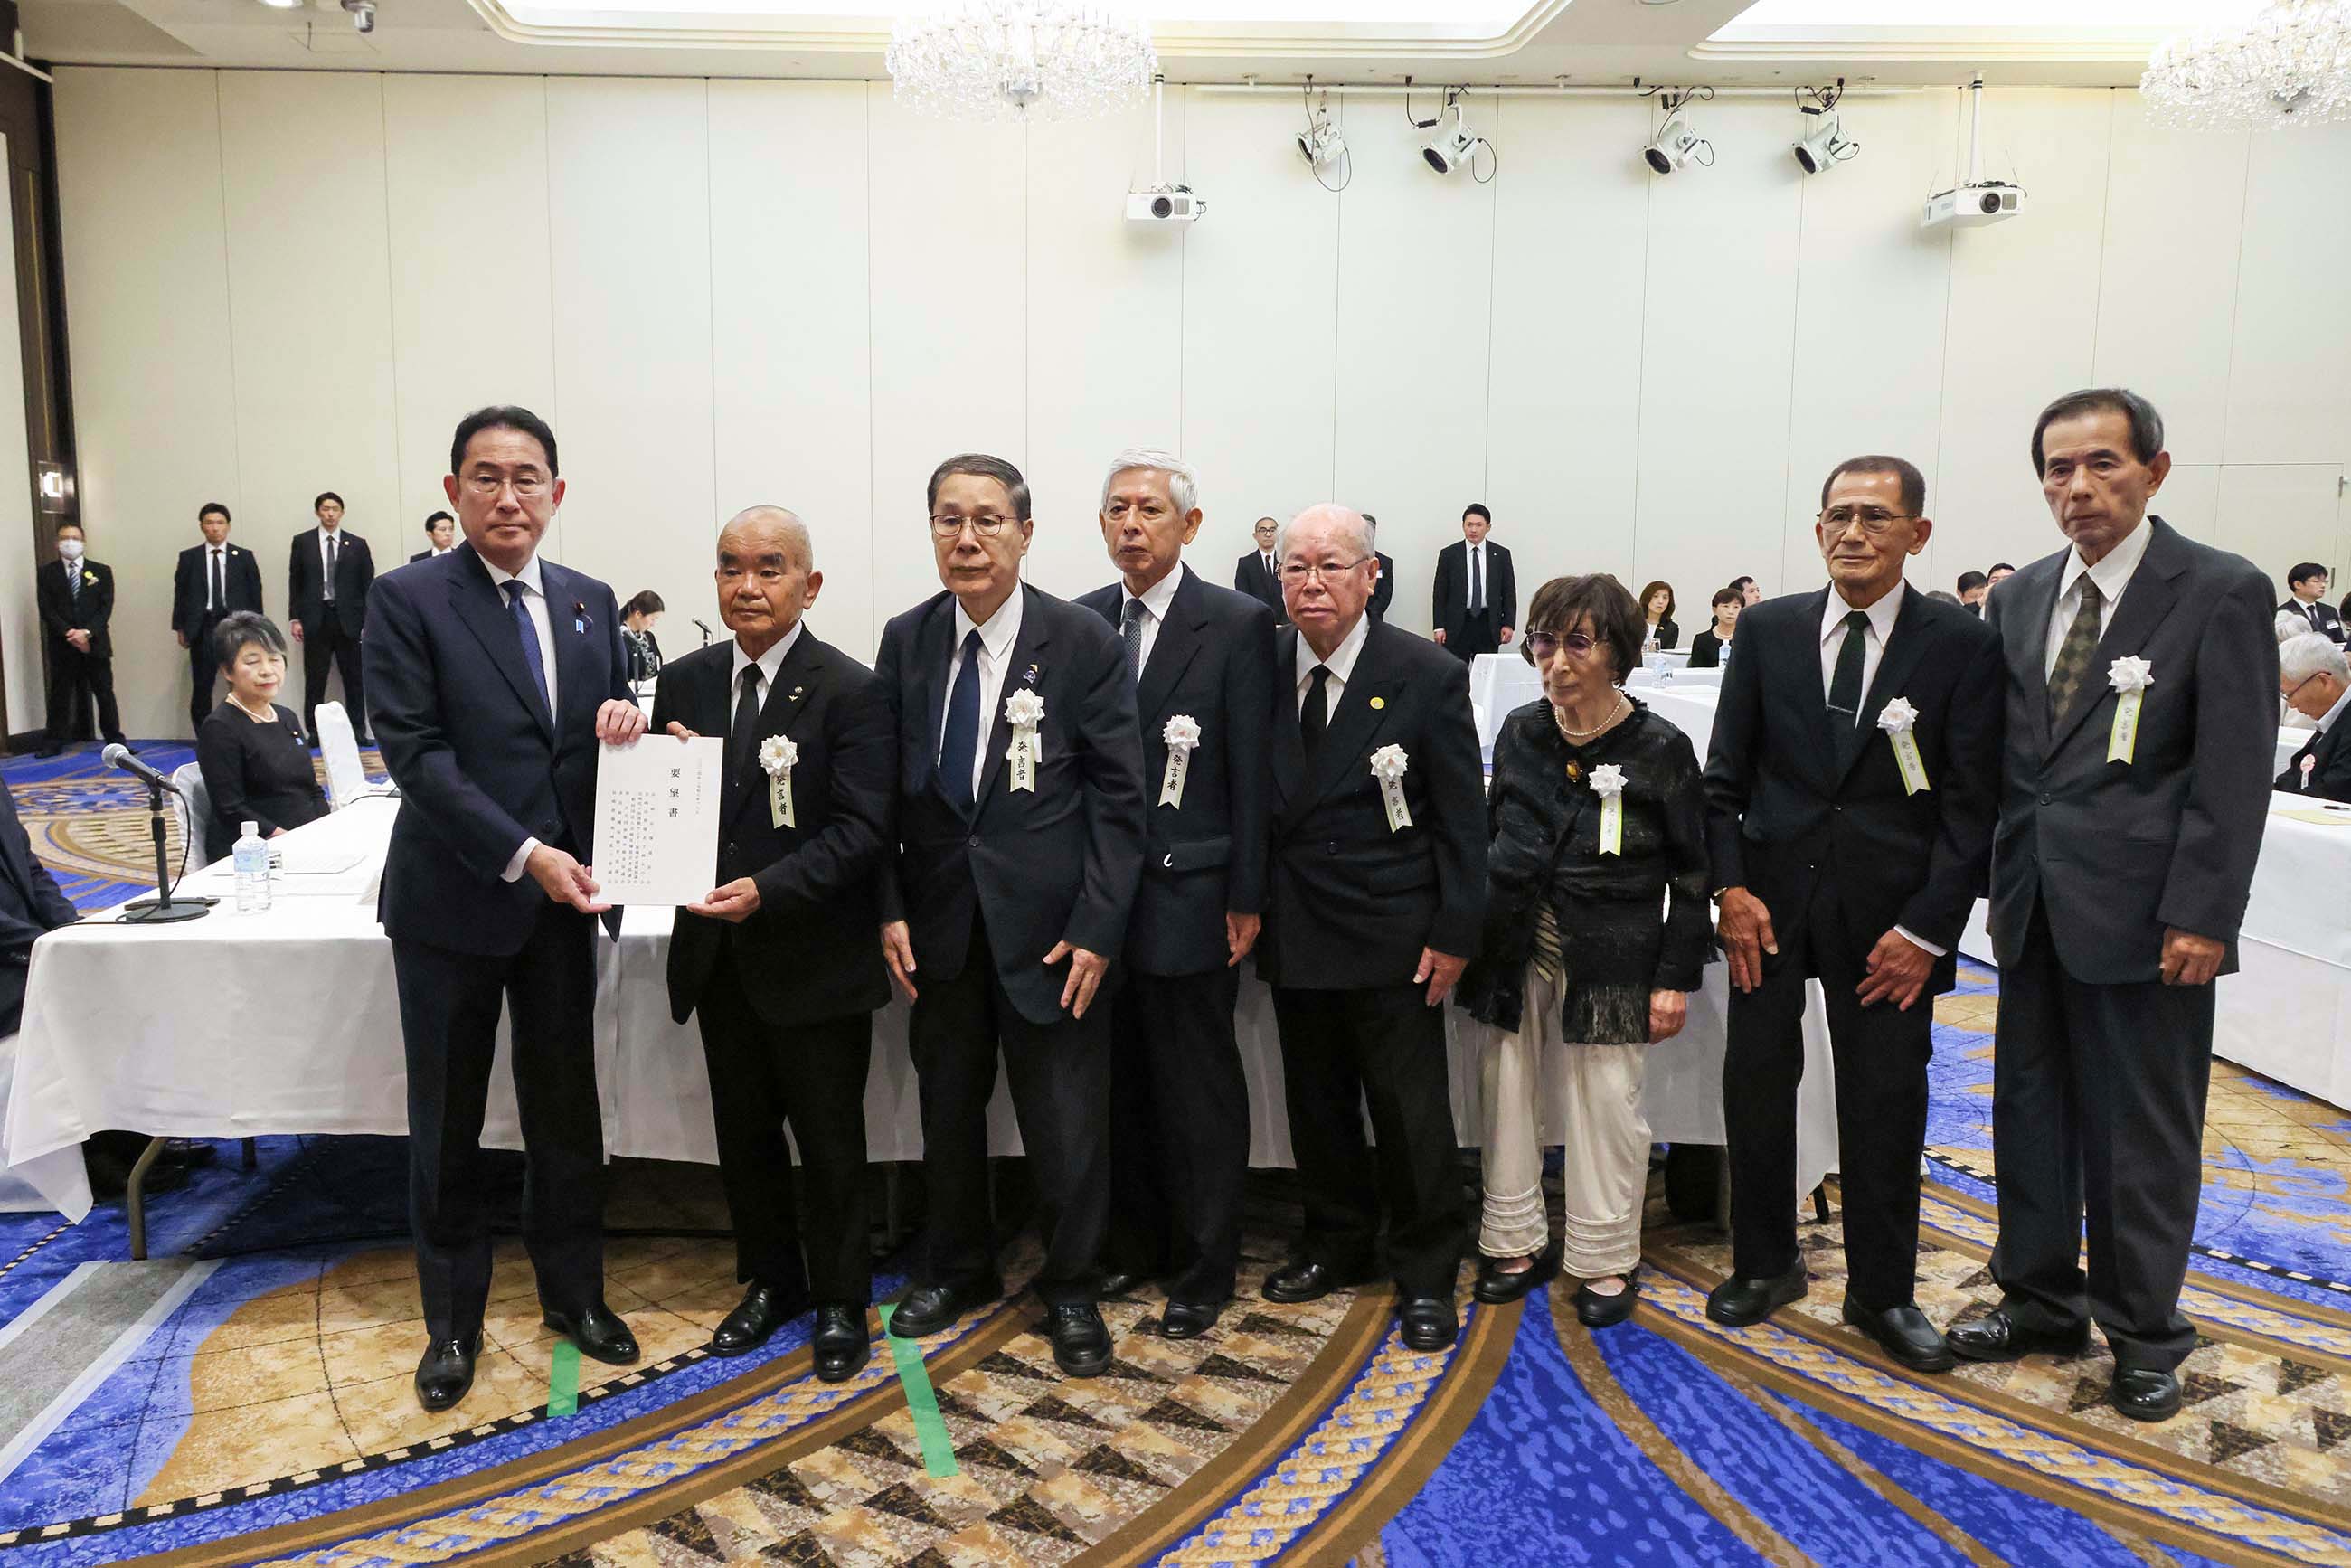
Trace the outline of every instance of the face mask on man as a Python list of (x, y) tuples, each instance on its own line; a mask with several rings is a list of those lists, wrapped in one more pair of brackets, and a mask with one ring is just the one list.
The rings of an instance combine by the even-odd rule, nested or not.
[(84, 542), (78, 539), (69, 538), (59, 541), (57, 549), (60, 556), (67, 560), (79, 560), (84, 553)]

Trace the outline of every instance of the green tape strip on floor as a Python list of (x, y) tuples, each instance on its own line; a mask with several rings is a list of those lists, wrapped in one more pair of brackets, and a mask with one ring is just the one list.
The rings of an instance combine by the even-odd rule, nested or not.
[(917, 1343), (887, 1333), (888, 1324), (895, 1305), (883, 1304), (880, 1310), (886, 1341), (910, 1409), (927, 1474), (935, 1479), (958, 1476), (959, 1466)]
[(551, 1385), (548, 1411), (549, 1417), (562, 1417), (573, 1416), (577, 1411), (580, 1372), (580, 1353), (576, 1344), (569, 1338), (559, 1338), (554, 1344), (550, 1381)]

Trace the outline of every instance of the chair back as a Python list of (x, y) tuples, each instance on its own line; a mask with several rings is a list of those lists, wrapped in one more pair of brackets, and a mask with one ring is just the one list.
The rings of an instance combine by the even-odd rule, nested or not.
[(368, 791), (369, 786), (355, 734), (344, 707), (338, 702), (320, 703), (316, 711), (317, 739), (327, 772), (326, 790), (330, 805), (339, 810)]
[(180, 864), (191, 868), (210, 864), (213, 859), (208, 849), (208, 829), (213, 818), (212, 802), (198, 763), (189, 762), (175, 768), (171, 779), (178, 792), (171, 797), (173, 813), (185, 847)]

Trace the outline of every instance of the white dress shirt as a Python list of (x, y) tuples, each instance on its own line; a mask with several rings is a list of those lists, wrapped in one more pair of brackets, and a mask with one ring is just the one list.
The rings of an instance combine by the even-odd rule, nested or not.
[(2099, 631), (2102, 635), (2110, 624), (2121, 598), (2146, 553), (2153, 533), (2144, 516), (2134, 529), (2094, 566), (2085, 565), (2078, 549), (2069, 551), (2061, 576), (2061, 590), (2053, 610), (2045, 653), (2044, 677), (2053, 671), (2082, 601), (2081, 580), (2085, 576), (2095, 581), (2103, 597)]
[[(1179, 560), (1176, 566), (1140, 596), (1143, 609), (1139, 669), (1147, 669), (1159, 630), (1171, 604), (1186, 568)], [(1126, 602), (1137, 597), (1127, 591), (1122, 582), (1121, 616), (1122, 633)]]
[[(550, 616), (542, 586), (540, 564), (534, 554), (518, 573), (509, 573), (484, 558), (483, 563), (492, 578), (503, 608), (508, 599), (504, 585), (510, 580), (520, 580), (525, 586), (524, 604), (538, 636), (546, 682), (546, 694), (550, 717), (559, 713), (555, 649)], [(502, 873), (502, 880), (511, 883), (519, 879), (532, 852), (541, 844), (535, 836), (525, 839)]]
[[(1870, 620), (1859, 632), (1865, 639), (1861, 688), (1865, 704), (1900, 610), (1905, 586), (1898, 582), (1864, 612)], [(1855, 609), (1834, 585), (1824, 606), (1821, 646), (1823, 699), (1832, 685), (1837, 655), (1846, 637), (1855, 633), (1844, 620)], [(1911, 944), (1939, 958), (1949, 950), (1928, 942), (1897, 924), (1895, 930)]]
[(732, 643), (732, 660), (728, 688), (728, 731), (731, 736), (734, 708), (739, 698), (739, 685), (744, 669), (756, 664), (760, 672), (758, 685), (758, 707), (763, 714), (766, 702), (773, 691), (778, 671), (800, 634), (804, 621), (796, 621), (790, 630), (755, 662), (745, 653), (739, 641)]
[(2345, 719), (2347, 710), (2351, 710), (2351, 686), (2346, 686), (2346, 691), (2322, 717), (2317, 720), (2313, 731), (2312, 743), (2330, 731), (2339, 722)]
[(946, 718), (959, 674), (964, 642), (975, 629), (980, 633), (978, 743), (974, 750), (971, 792), (975, 802), (978, 799), (998, 701), (1021, 623), (1025, 586), (1016, 582), (1012, 593), (986, 623), (975, 625), (958, 600), (954, 614), (954, 632), (942, 705), (942, 722), (937, 746), (943, 750)]
[[(336, 529), (329, 529), (322, 523), (316, 529), (322, 570), (323, 599), (331, 602), (335, 597), (335, 588), (333, 566), (328, 553), (329, 541), (340, 533), (340, 524)], [(338, 556), (347, 545), (347, 541), (340, 541), (333, 546)]]
[(1335, 715), (1353, 669), (1367, 638), (1370, 617), (1365, 613), (1326, 659), (1316, 656), (1302, 632), (1297, 639), (1295, 670), (1295, 698), (1301, 715), (1310, 689), (1311, 672), (1319, 664), (1329, 671), (1324, 683), (1326, 694), (1326, 716)]

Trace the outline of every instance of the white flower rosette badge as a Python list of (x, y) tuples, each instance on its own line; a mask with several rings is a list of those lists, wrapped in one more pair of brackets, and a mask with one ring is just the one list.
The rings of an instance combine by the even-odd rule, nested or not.
[(1589, 775), (1589, 785), (1601, 800), (1602, 811), (1598, 840), (1598, 853), (1622, 855), (1623, 796), (1626, 782), (1622, 766), (1614, 764), (1605, 764), (1593, 768)]
[(2119, 695), (2111, 731), (2107, 761), (2131, 764), (2145, 692), (2153, 685), (2150, 661), (2139, 656), (2121, 656), (2112, 662), (2108, 674), (2109, 685)]
[(1895, 754), (1907, 794), (1915, 794), (1931, 789), (1914, 731), (1918, 711), (1905, 698), (1897, 696), (1887, 701), (1877, 718), (1877, 726), (1887, 734)]
[(1392, 832), (1412, 826), (1403, 787), (1403, 779), (1409, 768), (1408, 756), (1400, 745), (1390, 744), (1373, 752), (1369, 758), (1370, 769), (1381, 789), (1389, 828)]
[(1008, 789), (1015, 792), (1035, 792), (1037, 765), (1040, 758), (1039, 731), (1045, 711), (1043, 700), (1035, 691), (1024, 688), (1007, 697), (1003, 714), (1013, 728), (1013, 737), (1006, 757), (1010, 771)]
[(771, 826), (778, 828), (796, 825), (791, 789), (791, 773), (798, 761), (797, 743), (784, 736), (771, 736), (762, 741), (758, 755), (759, 765), (768, 777)]
[(1183, 793), (1187, 777), (1189, 756), (1200, 743), (1202, 732), (1197, 719), (1188, 715), (1174, 715), (1168, 719), (1162, 734), (1167, 755), (1157, 805), (1181, 810)]

